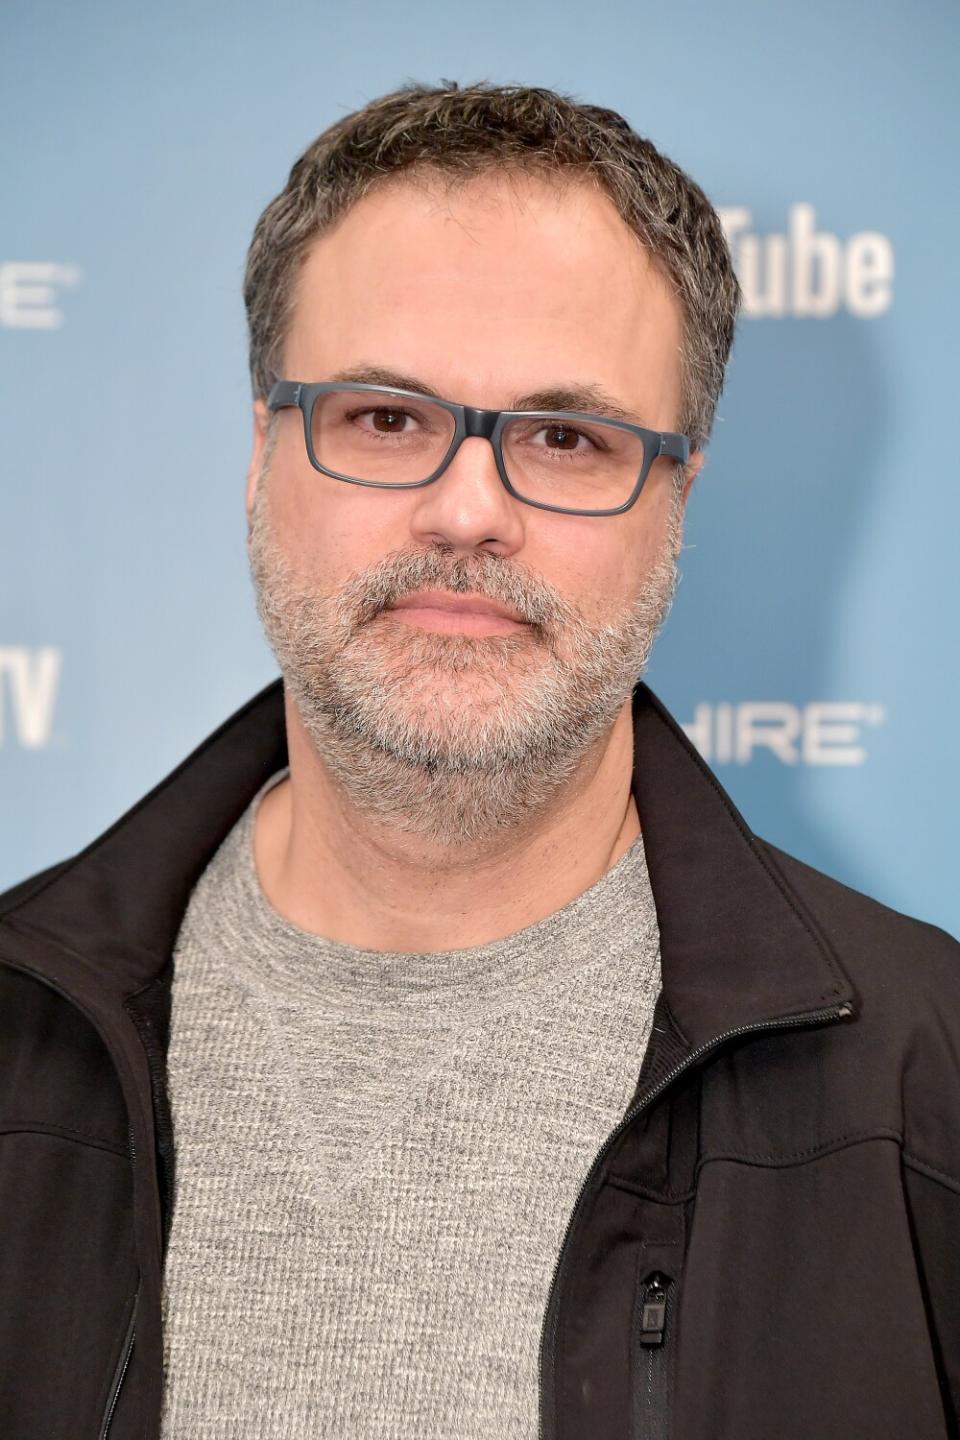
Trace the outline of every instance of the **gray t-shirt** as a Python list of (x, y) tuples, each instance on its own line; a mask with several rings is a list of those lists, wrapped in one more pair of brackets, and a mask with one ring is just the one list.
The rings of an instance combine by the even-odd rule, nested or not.
[(538, 1343), (551, 1277), (570, 1212), (591, 1160), (633, 1096), (659, 986), (659, 934), (641, 839), (593, 886), (553, 915), (492, 944), (443, 953), (411, 954), (365, 950), (302, 931), (273, 910), (260, 887), (253, 858), (253, 824), (259, 799), (286, 771), (269, 780), (221, 846), (193, 892), (176, 945), (169, 1075), (178, 1161), (176, 1204), (164, 1282), (165, 1393), (163, 1440), (316, 1440), (513, 1440), (538, 1434)]

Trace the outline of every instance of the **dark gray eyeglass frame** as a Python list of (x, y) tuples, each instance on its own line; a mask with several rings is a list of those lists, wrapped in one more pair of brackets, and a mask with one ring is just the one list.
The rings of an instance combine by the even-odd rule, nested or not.
[[(465, 438), (479, 437), (488, 439), (492, 446), (500, 479), (509, 494), (523, 503), (552, 512), (596, 517), (623, 514), (636, 503), (654, 461), (662, 456), (668, 456), (684, 464), (689, 460), (690, 444), (686, 435), (654, 431), (633, 423), (589, 413), (570, 411), (520, 411), (483, 409), (460, 404), (417, 392), (364, 383), (334, 382), (309, 383), (277, 380), (270, 390), (266, 405), (271, 412), (292, 406), (302, 411), (307, 453), (311, 463), (319, 472), (345, 482), (367, 487), (397, 490), (422, 488), (438, 479), (449, 466)], [(518, 492), (509, 479), (503, 459), (501, 437), (506, 423), (516, 418), (553, 418), (601, 424), (630, 432), (644, 441), (644, 462), (631, 495), (621, 506), (605, 509), (576, 509), (534, 500)], [(368, 392), (440, 406), (455, 418), (455, 430), (448, 451), (433, 472), (422, 481), (397, 483), (363, 480), (333, 471), (319, 462), (314, 451), (312, 435), (312, 412), (317, 399), (324, 394), (341, 390)]]

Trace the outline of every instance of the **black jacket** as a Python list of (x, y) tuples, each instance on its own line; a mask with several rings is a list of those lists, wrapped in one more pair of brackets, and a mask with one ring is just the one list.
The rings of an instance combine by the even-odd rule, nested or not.
[[(544, 1324), (541, 1366), (543, 1434), (553, 1440), (857, 1440), (926, 1440), (957, 1435), (960, 1397), (960, 946), (942, 931), (889, 910), (755, 838), (681, 730), (643, 683), (635, 691), (635, 790), (661, 933), (663, 988), (633, 1105), (594, 1163), (569, 1223)], [(21, 1440), (156, 1440), (162, 1386), (160, 1312), (162, 1261), (174, 1194), (174, 1147), (165, 1076), (173, 944), (194, 882), (262, 783), (287, 761), (279, 681), (231, 718), (156, 789), (81, 854), (19, 885), (0, 900), (0, 1437)]]

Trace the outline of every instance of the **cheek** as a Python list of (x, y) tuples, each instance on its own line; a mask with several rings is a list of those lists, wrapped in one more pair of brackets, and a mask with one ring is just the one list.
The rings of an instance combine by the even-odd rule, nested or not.
[(637, 591), (638, 567), (645, 562), (638, 550), (638, 538), (621, 523), (623, 517), (583, 519), (556, 517), (558, 524), (550, 526), (528, 544), (521, 558), (579, 610), (591, 624), (603, 623), (622, 612)]
[(657, 478), (659, 483), (646, 489), (635, 508), (627, 517), (631, 522), (624, 535), (624, 570), (627, 585), (633, 595), (641, 588), (643, 581), (657, 562), (668, 542), (671, 509), (673, 502), (672, 477), (668, 474)]
[(315, 474), (311, 469), (306, 475), (298, 469), (291, 473), (276, 475), (271, 498), (274, 508), (275, 522), (285, 550), (300, 573), (325, 576), (335, 583), (379, 563), (388, 552), (410, 546), (410, 534), (407, 498), (367, 490)]

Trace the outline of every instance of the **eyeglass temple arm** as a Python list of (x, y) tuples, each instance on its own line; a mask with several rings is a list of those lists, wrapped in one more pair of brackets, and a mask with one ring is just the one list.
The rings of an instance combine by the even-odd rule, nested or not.
[(301, 383), (282, 380), (277, 380), (270, 389), (267, 399), (267, 408), (273, 410), (288, 406), (299, 406), (300, 394), (303, 387)]
[(661, 433), (659, 455), (673, 458), (685, 464), (688, 462), (690, 453), (690, 442), (685, 435), (669, 433)]

